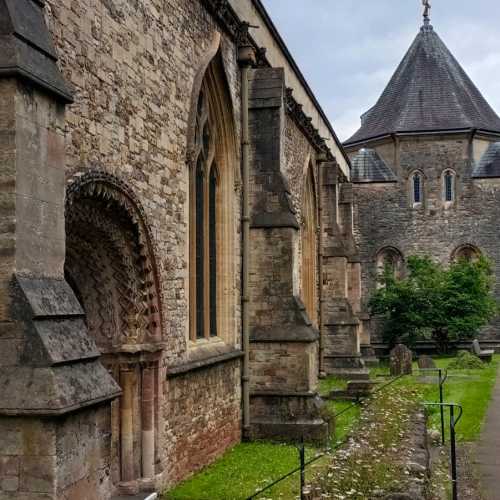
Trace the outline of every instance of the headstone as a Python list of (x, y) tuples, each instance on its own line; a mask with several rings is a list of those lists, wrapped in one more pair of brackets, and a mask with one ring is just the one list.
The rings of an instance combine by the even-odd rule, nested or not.
[(434, 361), (430, 356), (425, 355), (418, 357), (418, 368), (421, 369), (436, 369), (436, 365)]
[(396, 376), (403, 375), (412, 374), (412, 351), (402, 344), (399, 344), (394, 347), (390, 353), (390, 372), (392, 376)]

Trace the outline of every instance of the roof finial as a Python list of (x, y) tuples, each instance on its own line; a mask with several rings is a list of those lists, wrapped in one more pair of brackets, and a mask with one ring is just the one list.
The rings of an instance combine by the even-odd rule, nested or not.
[(431, 5), (429, 0), (422, 0), (422, 3), (424, 7), (424, 11), (423, 15), (424, 21), (424, 25), (427, 26), (430, 24), (430, 15)]

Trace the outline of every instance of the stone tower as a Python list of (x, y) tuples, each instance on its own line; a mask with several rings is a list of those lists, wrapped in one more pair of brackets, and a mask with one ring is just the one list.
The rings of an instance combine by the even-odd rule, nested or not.
[[(500, 203), (500, 119), (481, 94), (430, 24), (426, 18), (422, 28), (376, 104), (361, 117), (361, 128), (344, 144), (353, 163), (353, 175), (355, 207), (354, 224), (362, 265), (362, 292), (365, 311), (368, 298), (376, 286), (377, 271), (387, 263), (393, 265), (396, 273), (402, 271), (406, 257), (415, 254), (428, 255), (444, 263), (462, 255), (484, 254), (495, 262), (497, 281), (500, 274)], [(382, 348), (383, 344), (375, 324), (365, 315), (365, 335), (361, 345), (367, 355), (370, 351), (368, 345)], [(499, 322), (495, 321), (481, 334), (481, 341), (496, 346), (500, 344)], [(496, 285), (496, 295), (500, 296), (500, 286)]]

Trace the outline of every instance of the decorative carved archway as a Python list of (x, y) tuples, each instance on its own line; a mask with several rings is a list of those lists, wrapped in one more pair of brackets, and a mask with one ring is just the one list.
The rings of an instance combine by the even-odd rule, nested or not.
[(83, 306), (89, 331), (102, 353), (102, 360), (123, 390), (122, 398), (112, 404), (111, 433), (112, 478), (115, 485), (128, 493), (138, 489), (138, 479), (152, 480), (155, 474), (156, 451), (155, 438), (159, 428), (158, 396), (160, 389), (159, 362), (162, 347), (161, 302), (152, 241), (140, 204), (133, 194), (122, 182), (103, 172), (90, 172), (72, 181), (67, 190), (66, 213), (66, 253), (65, 274)]

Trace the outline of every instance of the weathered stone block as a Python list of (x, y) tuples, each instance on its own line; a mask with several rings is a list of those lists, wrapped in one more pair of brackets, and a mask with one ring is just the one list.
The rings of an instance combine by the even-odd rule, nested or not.
[(392, 376), (395, 376), (412, 374), (412, 360), (413, 356), (411, 350), (402, 344), (399, 344), (391, 350), (390, 357), (390, 372)]
[(0, 487), (3, 491), (8, 492), (13, 492), (18, 491), (19, 487), (19, 477), (13, 477), (5, 476), (7, 477), (3, 477), (0, 481)]
[(56, 461), (56, 456), (23, 456), (21, 459), (21, 469), (20, 478), (22, 486), (22, 490), (27, 492), (50, 493), (55, 493)]
[(15, 456), (0, 456), (0, 476), (19, 476), (19, 457)]

